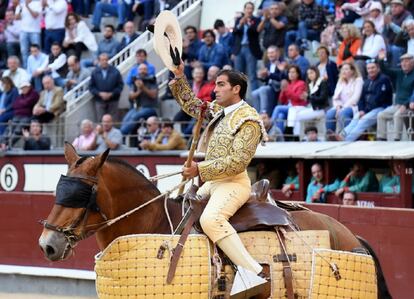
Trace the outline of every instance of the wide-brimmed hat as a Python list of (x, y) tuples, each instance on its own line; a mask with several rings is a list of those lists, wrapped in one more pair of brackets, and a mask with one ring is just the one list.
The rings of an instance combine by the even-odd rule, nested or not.
[(174, 70), (178, 67), (174, 63), (172, 57), (172, 53), (179, 56), (178, 59), (181, 59), (182, 51), (182, 36), (180, 27), (177, 19), (175, 15), (170, 11), (162, 11), (157, 17), (155, 21), (154, 28), (154, 37), (153, 39), (154, 49), (161, 59), (166, 67), (170, 70)]

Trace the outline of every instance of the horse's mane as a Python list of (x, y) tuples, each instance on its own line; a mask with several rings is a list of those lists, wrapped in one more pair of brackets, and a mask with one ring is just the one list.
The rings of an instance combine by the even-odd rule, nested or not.
[(147, 183), (148, 187), (154, 189), (152, 190), (156, 190), (159, 195), (160, 193), (160, 192), (156, 186), (150, 181), (139, 171), (130, 164), (127, 162), (121, 159), (112, 157), (109, 157), (106, 161), (106, 163), (113, 164), (122, 167), (133, 174), (134, 175), (140, 177), (137, 179), (143, 180)]

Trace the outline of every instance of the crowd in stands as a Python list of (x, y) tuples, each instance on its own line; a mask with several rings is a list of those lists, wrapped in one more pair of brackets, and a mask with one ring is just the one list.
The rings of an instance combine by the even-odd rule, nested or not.
[[(249, 79), (249, 92), (246, 100), (259, 112), (272, 141), (313, 140), (351, 141), (369, 138), (379, 140), (399, 140), (412, 137), (412, 120), (414, 112), (414, 1), (410, 0), (283, 0), (275, 1), (263, 0), (258, 8), (251, 2), (246, 2), (230, 25), (219, 19), (201, 33), (194, 25), (183, 28), (183, 58), (186, 73), (195, 94), (204, 101), (214, 101), (215, 76), (220, 69), (233, 68), (247, 74)], [(136, 52), (136, 62), (124, 80), (118, 69), (108, 63), (112, 57), (135, 40), (160, 11), (173, 8), (179, 0), (108, 1), (24, 0), (1, 1), (0, 20), (0, 54), (1, 84), (0, 107), (0, 142), (2, 150), (12, 146), (22, 139), (26, 143), (31, 120), (41, 125), (54, 121), (65, 109), (63, 95), (90, 75), (90, 87), (96, 111), (95, 119), (103, 123), (95, 127), (89, 120), (82, 121), (82, 134), (75, 142), (80, 149), (121, 148), (126, 145), (145, 150), (181, 149), (186, 147), (188, 137), (192, 134), (194, 120), (180, 110), (172, 121), (159, 119), (160, 100), (155, 67), (147, 61), (147, 53), (142, 48)], [(124, 114), (118, 108), (124, 84), (128, 88), (129, 110)], [(106, 24), (102, 18), (108, 14), (117, 18), (117, 25)], [(153, 120), (160, 126), (158, 135), (149, 129)], [(408, 129), (409, 136), (403, 136), (404, 126)], [(393, 129), (389, 130), (388, 122), (393, 123)], [(140, 15), (138, 24), (133, 20)], [(180, 127), (175, 126), (176, 122), (182, 122)], [(29, 133), (36, 137), (39, 133)], [(147, 133), (151, 138), (143, 137)]]

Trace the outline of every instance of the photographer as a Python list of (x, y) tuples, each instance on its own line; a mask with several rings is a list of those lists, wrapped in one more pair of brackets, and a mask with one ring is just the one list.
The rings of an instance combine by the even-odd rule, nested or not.
[(157, 115), (156, 109), (158, 105), (158, 86), (155, 77), (148, 76), (148, 69), (146, 64), (143, 63), (138, 66), (138, 76), (133, 78), (133, 88), (129, 95), (131, 107), (127, 114), (123, 118), (121, 126), (121, 131), (123, 135), (133, 134), (136, 130), (140, 119), (147, 119), (148, 117)]

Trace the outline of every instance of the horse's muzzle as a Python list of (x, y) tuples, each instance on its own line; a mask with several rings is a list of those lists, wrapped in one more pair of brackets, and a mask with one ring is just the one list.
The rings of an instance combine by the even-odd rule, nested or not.
[(42, 234), (39, 239), (39, 245), (45, 256), (48, 260), (52, 261), (56, 261), (63, 260), (69, 257), (72, 253), (72, 248), (65, 237), (63, 233), (48, 230), (44, 230)]

